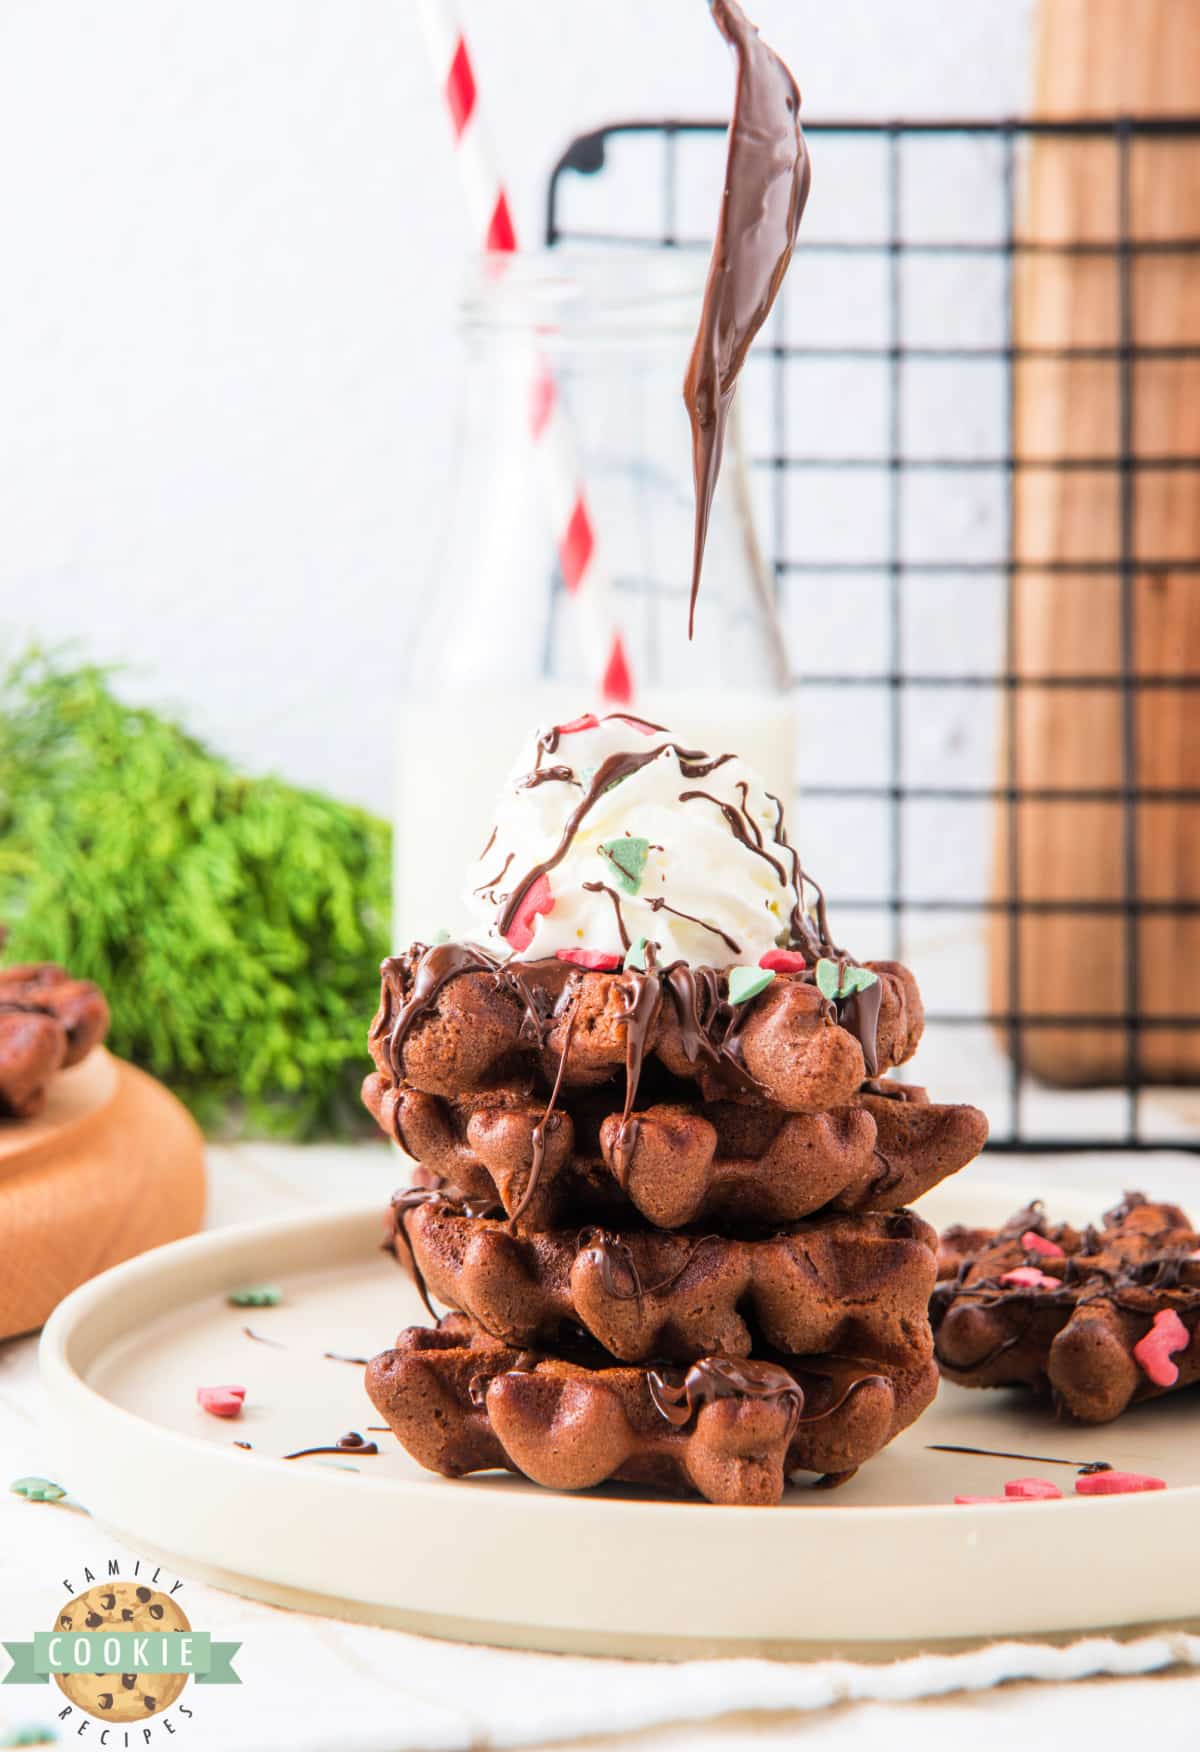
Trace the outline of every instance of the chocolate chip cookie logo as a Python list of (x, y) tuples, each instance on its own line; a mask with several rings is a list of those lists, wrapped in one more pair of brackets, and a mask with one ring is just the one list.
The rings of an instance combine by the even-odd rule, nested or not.
[[(199, 1684), (241, 1683), (231, 1663), (241, 1644), (215, 1641), (208, 1632), (195, 1631), (176, 1596), (183, 1583), (157, 1588), (160, 1570), (143, 1580), (141, 1563), (134, 1563), (134, 1577), (122, 1580), (120, 1560), (110, 1559), (107, 1580), (100, 1582), (89, 1568), (82, 1573), (89, 1586), (60, 1606), (50, 1630), (37, 1632), (31, 1642), (4, 1642), (12, 1664), (2, 1684), (47, 1684), (51, 1677), (68, 1703), (57, 1711), (60, 1722), (77, 1712), (115, 1726), (95, 1743), (112, 1747), (144, 1746), (154, 1739), (149, 1727), (130, 1733), (130, 1724), (145, 1723), (179, 1705), (176, 1714), (188, 1718), (193, 1712), (179, 1702), (190, 1677)], [(169, 1719), (162, 1725), (173, 1735), (176, 1723)]]

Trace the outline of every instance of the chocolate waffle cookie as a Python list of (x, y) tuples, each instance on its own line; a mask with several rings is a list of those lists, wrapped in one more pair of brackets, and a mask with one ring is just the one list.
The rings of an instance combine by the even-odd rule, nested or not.
[(818, 1113), (849, 1102), (867, 1078), (907, 1061), (915, 1051), (924, 1026), (917, 984), (907, 969), (892, 961), (866, 964), (877, 977), (868, 988), (834, 1000), (822, 994), (813, 968), (766, 976), (770, 983), (743, 1002), (730, 1002), (728, 973), (678, 962), (660, 969), (588, 972), (566, 960), (504, 961), (471, 944), (447, 943), (428, 948), (420, 944), (383, 964), (381, 1004), (368, 1038), (376, 1068), (390, 1084), (453, 1099), (538, 1073), (564, 1092), (608, 1083), (623, 1075), (636, 1090), (643, 1062), (655, 1057), (672, 1075), (694, 1082), (705, 1099), (760, 1100), (796, 1113)]
[(470, 1315), (482, 1329), (512, 1345), (552, 1347), (563, 1331), (581, 1327), (611, 1356), (632, 1362), (657, 1357), (687, 1363), (711, 1353), (750, 1357), (758, 1342), (786, 1355), (864, 1354), (906, 1365), (925, 1360), (932, 1349), (926, 1310), (935, 1279), (935, 1232), (912, 1212), (824, 1216), (791, 1224), (757, 1239), (665, 1232), (645, 1226), (615, 1230), (596, 1227), (516, 1234), (506, 1221), (471, 1212), (435, 1190), (401, 1192), (393, 1203), (398, 1257), (411, 1260), (428, 1291), (450, 1307)]
[(1021, 1384), (1052, 1397), (1058, 1407), (1086, 1423), (1111, 1422), (1130, 1405), (1200, 1382), (1200, 1237), (1182, 1210), (1132, 1192), (1096, 1226), (1050, 1225), (1039, 1203), (1020, 1211), (999, 1231), (952, 1228), (941, 1237), (939, 1280), (930, 1303), (941, 1373), (963, 1386), (984, 1387)]
[(790, 1472), (804, 1470), (841, 1482), (919, 1415), (936, 1392), (936, 1369), (926, 1353), (904, 1361), (837, 1354), (773, 1360), (704, 1355), (688, 1366), (619, 1366), (593, 1346), (570, 1340), (553, 1355), (504, 1344), (461, 1315), (450, 1315), (434, 1329), (410, 1328), (367, 1366), (366, 1383), (371, 1400), (410, 1454), (428, 1469), (450, 1476), (503, 1467), (554, 1489), (581, 1489), (612, 1479), (739, 1506), (776, 1504)]
[(45, 1105), (50, 1080), (57, 1071), (80, 1062), (105, 1036), (110, 1017), (104, 996), (92, 982), (73, 980), (62, 968), (50, 963), (0, 968), (0, 1118), (31, 1118)]
[(986, 1119), (976, 1108), (930, 1104), (923, 1088), (883, 1082), (869, 1085), (844, 1106), (815, 1115), (731, 1101), (703, 1102), (682, 1081), (660, 1092), (661, 1098), (626, 1115), (611, 1092), (577, 1091), (547, 1115), (548, 1097), (524, 1084), (512, 1084), (451, 1100), (402, 1085), (397, 1088), (376, 1071), (363, 1084), (363, 1099), (386, 1132), (454, 1195), (496, 1202), (531, 1228), (553, 1226), (567, 1218), (604, 1220), (633, 1208), (656, 1227), (672, 1229), (703, 1220), (738, 1225), (789, 1222), (827, 1207), (844, 1211), (898, 1209), (914, 1200), (977, 1155), (987, 1135)]

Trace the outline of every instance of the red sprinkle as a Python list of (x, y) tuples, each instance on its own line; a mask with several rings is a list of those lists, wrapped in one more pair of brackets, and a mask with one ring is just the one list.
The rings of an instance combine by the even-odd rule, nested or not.
[(1170, 1359), (1171, 1355), (1188, 1347), (1191, 1339), (1187, 1329), (1174, 1309), (1165, 1309), (1156, 1314), (1150, 1330), (1133, 1348), (1133, 1356), (1147, 1377), (1156, 1385), (1163, 1387), (1175, 1386), (1179, 1378), (1179, 1368)]
[(1076, 1480), (1075, 1489), (1078, 1494), (1086, 1496), (1129, 1493), (1160, 1490), (1167, 1488), (1165, 1481), (1153, 1476), (1112, 1470), (1079, 1476)]
[(1019, 1267), (1003, 1275), (1000, 1279), (1000, 1284), (1019, 1288), (1042, 1289), (1058, 1289), (1062, 1286), (1060, 1280), (1033, 1267)]
[(197, 1388), (197, 1401), (202, 1408), (211, 1415), (223, 1418), (237, 1417), (242, 1411), (246, 1390), (243, 1386), (214, 1386)]
[(542, 873), (530, 886), (522, 897), (517, 911), (505, 936), (510, 945), (518, 952), (523, 952), (533, 940), (533, 920), (537, 915), (551, 913), (555, 903), (547, 874)]
[(1005, 1497), (1009, 1500), (1057, 1500), (1062, 1498), (1063, 1493), (1059, 1487), (1050, 1480), (1036, 1477), (1026, 1477), (1007, 1481), (1004, 1486)]
[(1032, 1230), (1028, 1230), (1021, 1236), (1021, 1247), (1027, 1253), (1033, 1253), (1046, 1258), (1065, 1258), (1065, 1253), (1063, 1248)]
[(586, 713), (574, 720), (554, 727), (559, 736), (581, 732), (599, 727), (599, 720), (593, 713)]
[(760, 958), (758, 967), (781, 973), (803, 972), (807, 964), (804, 957), (796, 952), (774, 948), (765, 952)]
[(587, 949), (558, 949), (556, 953), (556, 958), (596, 971), (613, 971), (620, 967), (622, 958), (618, 955)]

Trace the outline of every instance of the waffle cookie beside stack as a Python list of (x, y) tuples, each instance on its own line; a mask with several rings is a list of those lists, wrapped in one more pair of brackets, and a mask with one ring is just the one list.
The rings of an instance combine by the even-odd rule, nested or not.
[(783, 831), (782, 809), (738, 759), (681, 748), (663, 728), (623, 717), (554, 727), (515, 770), (483, 868), (480, 941), (419, 945), (385, 963), (364, 1099), (383, 1127), (417, 1163), (413, 1183), (393, 1200), (393, 1245), (425, 1293), (453, 1311), (432, 1329), (411, 1329), (368, 1367), (368, 1392), (401, 1441), (424, 1465), (451, 1475), (504, 1466), (558, 1489), (614, 1478), (739, 1504), (776, 1501), (793, 1469), (846, 1477), (921, 1413), (937, 1388), (927, 1304), (935, 1280), (935, 1234), (905, 1205), (976, 1155), (987, 1124), (974, 1108), (941, 1106), (885, 1075), (913, 1055), (924, 1021), (913, 975), (897, 963), (858, 964), (830, 942), (823, 900), (806, 910), (808, 881)]

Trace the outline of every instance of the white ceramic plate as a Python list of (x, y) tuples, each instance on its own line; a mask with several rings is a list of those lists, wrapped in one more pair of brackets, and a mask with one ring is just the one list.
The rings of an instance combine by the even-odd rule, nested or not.
[[(795, 1486), (778, 1509), (742, 1509), (664, 1500), (617, 1487), (559, 1496), (505, 1475), (450, 1482), (422, 1471), (382, 1432), (379, 1457), (282, 1461), (278, 1456), (381, 1422), (362, 1391), (360, 1366), (323, 1355), (369, 1356), (423, 1314), (411, 1285), (379, 1247), (382, 1217), (375, 1207), (214, 1232), (162, 1248), (110, 1271), (68, 1297), (46, 1327), (41, 1350), (54, 1450), (73, 1495), (135, 1548), (173, 1561), (182, 1573), (268, 1600), (444, 1635), (550, 1649), (623, 1653), (839, 1651), (860, 1655), (1009, 1634), (1038, 1636), (1200, 1617), (1200, 1501), (1200, 1393), (1145, 1406), (1101, 1430), (1065, 1424), (1014, 1395), (943, 1388), (933, 1409), (846, 1486), (832, 1494)], [(1168, 1479), (1168, 1491), (1109, 1498), (1074, 1499), (1071, 1467), (931, 1452), (937, 1441), (1085, 1461), (1096, 1458)], [(996, 1222), (1020, 1202), (1008, 1188), (965, 1182), (922, 1205), (932, 1221)], [(1061, 1502), (973, 1508), (951, 1505), (954, 1492), (995, 1493), (1007, 1477), (1052, 1475), (1069, 1495)], [(231, 1382), (247, 1387), (246, 1412), (236, 1423), (214, 1420), (195, 1406), (196, 1386)], [(226, 1305), (228, 1290), (264, 1280), (283, 1287), (280, 1307), (244, 1310)], [(1082, 1222), (1105, 1205), (1103, 1192), (1055, 1200), (1054, 1215)], [(245, 1324), (275, 1344), (245, 1337)]]

